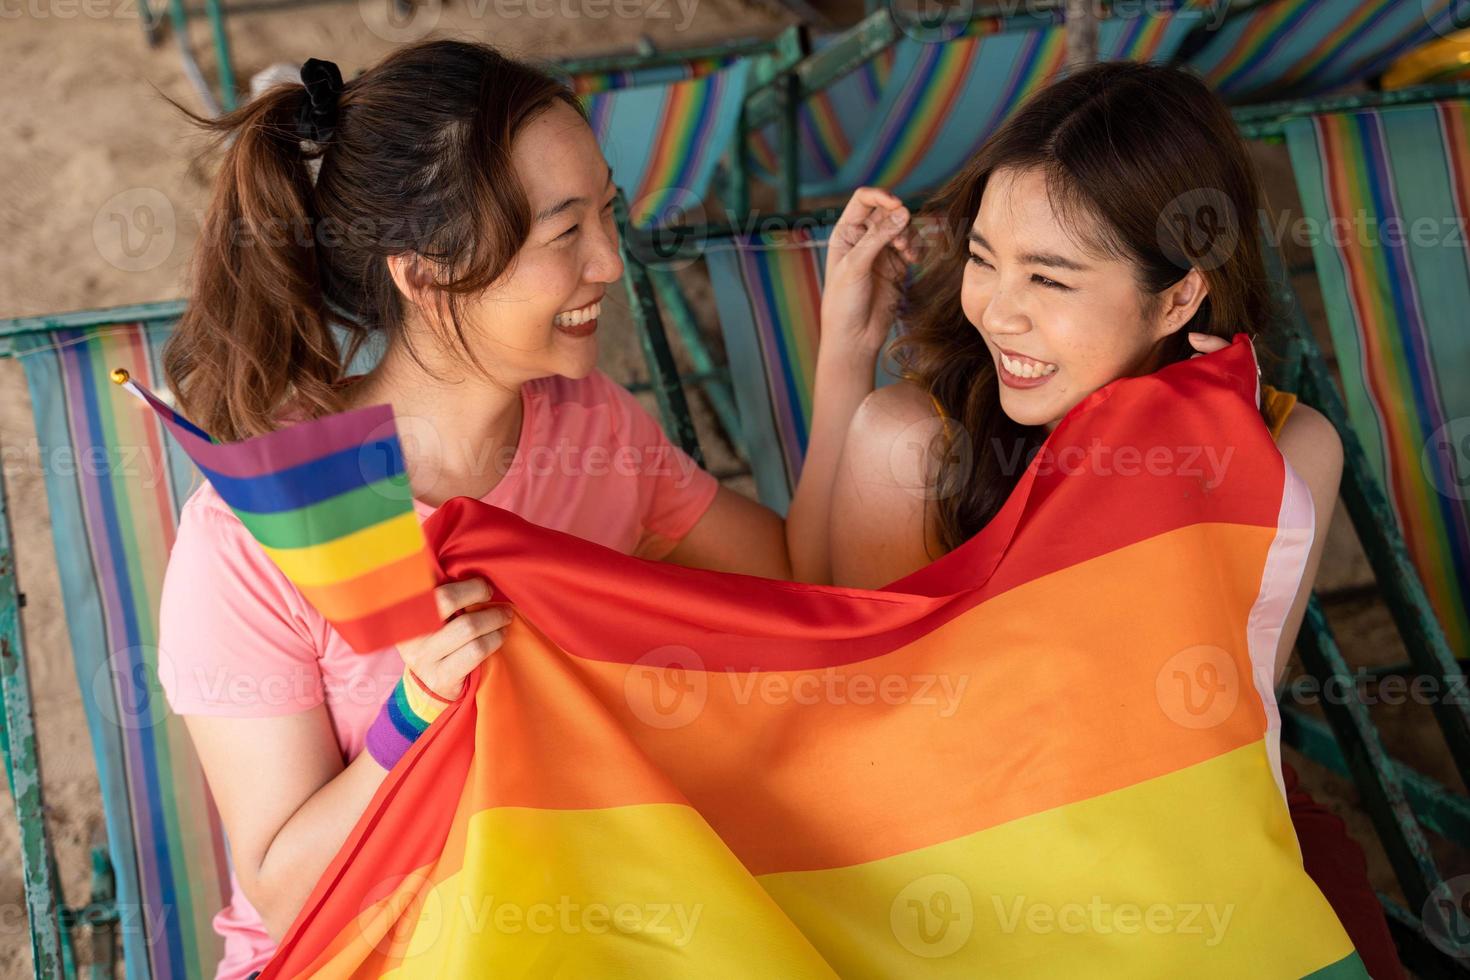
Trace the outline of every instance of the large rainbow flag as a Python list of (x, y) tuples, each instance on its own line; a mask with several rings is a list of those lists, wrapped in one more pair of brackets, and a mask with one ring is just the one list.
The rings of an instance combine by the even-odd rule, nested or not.
[(963, 547), (876, 592), (777, 581), (638, 560), (462, 497), (446, 502), (424, 526), (442, 576), (485, 575), (518, 610), (501, 649), (472, 676), (473, 693), (443, 713), (391, 772), (292, 926), (261, 980), (289, 977), (1054, 976), (1366, 977), (1359, 958), (1326, 901), (1305, 873), (1279, 781), (1278, 722), (1271, 686), (1275, 648), (1314, 534), (1310, 493), (1281, 457), (1257, 411), (1257, 366), (1247, 338), (1224, 351), (1106, 386), (1080, 403), (1052, 433), (998, 516)]
[(306, 421), (234, 443), (220, 443), (118, 368), (111, 378), (150, 406), (174, 438), (281, 571), (358, 653), (369, 652), (432, 632), (442, 626), (433, 593), (436, 583), (426, 540), (412, 505), (412, 495), (391, 406), (379, 405)]

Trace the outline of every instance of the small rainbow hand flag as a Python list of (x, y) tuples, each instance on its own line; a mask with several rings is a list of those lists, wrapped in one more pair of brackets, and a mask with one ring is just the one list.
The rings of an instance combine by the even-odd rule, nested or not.
[(1258, 413), (1256, 359), (1243, 333), (1231, 348), (1095, 391), (1057, 425), (996, 517), (968, 542), (906, 578), (875, 591), (786, 582), (643, 561), (467, 498), (448, 500), (423, 527), (445, 577), (487, 576), (517, 611), (500, 648), (471, 675), (471, 694), (450, 705), (388, 775), (259, 979), (490, 977), (1053, 978), (1367, 978), (1363, 964), (1333, 910), (1305, 871), (1279, 775), (1280, 725), (1272, 685), (1279, 635), (1302, 576), (1314, 531), (1311, 493), (1285, 462)]
[(129, 377), (124, 369), (113, 370), (112, 380), (150, 405), (187, 454), (276, 565), (357, 652), (368, 652), (431, 632), (443, 625), (434, 600), (434, 565), (412, 503), (412, 496), (391, 407), (380, 405), (307, 421), (235, 443), (221, 444)]

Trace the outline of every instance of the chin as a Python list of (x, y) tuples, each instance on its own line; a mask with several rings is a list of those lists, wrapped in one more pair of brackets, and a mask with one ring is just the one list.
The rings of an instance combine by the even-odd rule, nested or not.
[(567, 359), (559, 367), (558, 374), (571, 379), (581, 379), (590, 375), (597, 367), (598, 359), (596, 341), (594, 339), (586, 345), (587, 351), (583, 356)]
[(1044, 406), (1017, 404), (1018, 399), (1003, 390), (1000, 401), (1002, 410), (1012, 421), (1024, 426), (1045, 426), (1060, 420), (1060, 416)]

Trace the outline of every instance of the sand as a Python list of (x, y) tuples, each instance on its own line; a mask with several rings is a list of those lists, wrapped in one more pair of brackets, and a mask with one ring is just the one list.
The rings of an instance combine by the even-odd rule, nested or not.
[[(200, 110), (170, 38), (153, 50), (144, 44), (135, 0), (0, 0), (0, 59), (6, 83), (0, 90), (0, 115), (7, 121), (0, 156), (6, 191), (0, 197), (0, 315), (16, 316), (181, 297), (186, 263), (204, 201), (207, 170), (192, 161), (199, 139), (163, 95)], [(85, 902), (89, 875), (88, 847), (101, 836), (102, 820), (96, 778), (61, 607), (28, 396), (18, 364), (0, 360), (0, 437), (22, 589), (28, 597), (24, 628), (38, 723), (47, 813), (68, 902)], [(590, 0), (556, 0), (556, 5), (518, 0), (459, 0), (439, 10), (435, 32), (490, 40), (522, 55), (553, 57), (627, 49), (644, 33), (664, 48), (688, 47), (706, 41), (775, 33), (789, 18), (780, 8), (729, 0), (666, 0), (647, 20), (618, 16), (619, 7)], [(380, 0), (238, 16), (231, 21), (237, 71), (242, 80), (274, 61), (326, 56), (351, 71), (387, 53), (400, 30), (387, 23)], [(5, 910), (0, 976), (31, 975), (15, 820), (0, 817), (0, 910)], [(1350, 660), (1365, 664), (1401, 658), (1388, 619), (1373, 601), (1359, 597), (1332, 607)], [(1391, 746), (1440, 779), (1454, 779), (1426, 710), (1379, 711)], [(624, 383), (646, 377), (620, 288), (609, 291), (600, 348), (601, 368)], [(1350, 785), (1304, 762), (1302, 775), (1346, 820), (1368, 849), (1375, 886), (1393, 892), (1394, 882)], [(1329, 591), (1370, 581), (1344, 515), (1337, 515), (1319, 586)], [(708, 464), (717, 474), (736, 470), (739, 464), (719, 438), (703, 401), (694, 399)], [(1260, 159), (1275, 204), (1285, 208), (1295, 203), (1283, 154), (1267, 148)], [(708, 315), (707, 287), (695, 273), (688, 279), (698, 306)], [(742, 492), (754, 493), (748, 476), (725, 481)], [(210, 71), (202, 23), (193, 34)], [(116, 215), (138, 218), (122, 238)], [(1316, 303), (1309, 278), (1301, 280), (1310, 307)]]

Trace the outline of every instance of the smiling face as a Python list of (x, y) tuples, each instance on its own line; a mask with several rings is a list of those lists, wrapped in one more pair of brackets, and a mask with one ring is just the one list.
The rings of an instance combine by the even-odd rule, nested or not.
[(597, 318), (607, 286), (620, 278), (623, 271), (612, 207), (615, 192), (609, 169), (589, 126), (572, 108), (558, 101), (526, 125), (514, 140), (511, 156), (533, 215), (530, 234), (504, 275), (464, 307), (463, 319), (477, 358), (503, 380), (522, 381), (553, 374), (577, 379), (590, 373), (597, 364)]
[[(970, 231), (961, 298), (964, 313), (983, 338), (995, 362), (1003, 411), (1019, 424), (1052, 427), (1088, 395), (1116, 379), (1147, 372), (1161, 340), (1188, 321), (1183, 309), (1141, 290), (1132, 263), (1098, 254), (1096, 249), (1085, 249), (1067, 230), (1049, 200), (1043, 172), (1002, 167), (991, 174)], [(1093, 241), (1091, 226), (1079, 236)]]

